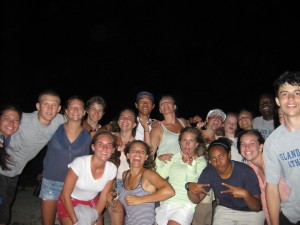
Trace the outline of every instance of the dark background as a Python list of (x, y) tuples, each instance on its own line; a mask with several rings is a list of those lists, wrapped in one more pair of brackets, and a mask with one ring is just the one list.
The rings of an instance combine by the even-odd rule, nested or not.
[[(222, 2), (212, 1), (143, 1), (139, 0), (127, 1), (98, 1), (98, 3), (66, 1), (6, 1), (2, 2), (2, 22), (1, 101), (12, 101), (20, 104), (23, 110), (30, 112), (34, 110), (39, 92), (47, 88), (54, 88), (61, 94), (63, 101), (75, 94), (87, 99), (96, 94), (103, 96), (107, 100), (108, 108), (101, 122), (102, 125), (114, 118), (120, 109), (126, 106), (134, 106), (136, 95), (139, 91), (146, 90), (153, 92), (157, 103), (162, 94), (171, 94), (176, 98), (179, 110), (179, 116), (187, 117), (197, 114), (205, 118), (208, 111), (213, 108), (220, 108), (226, 111), (236, 111), (243, 107), (251, 109), (257, 114), (258, 96), (264, 92), (273, 92), (272, 82), (278, 75), (287, 70), (299, 70), (299, 7), (278, 1), (267, 2), (259, 1)], [(157, 105), (153, 112), (152, 118), (159, 118)]]

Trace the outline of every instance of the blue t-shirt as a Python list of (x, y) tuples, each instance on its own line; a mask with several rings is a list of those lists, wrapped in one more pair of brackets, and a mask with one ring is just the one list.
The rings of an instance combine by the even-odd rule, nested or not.
[(230, 185), (247, 189), (252, 195), (260, 195), (261, 193), (259, 185), (258, 179), (253, 169), (249, 166), (247, 164), (231, 160), (233, 166), (233, 170), (231, 175), (228, 179), (224, 179), (220, 176), (215, 168), (211, 164), (206, 167), (201, 174), (198, 180), (198, 183), (205, 184), (210, 184), (210, 186), (204, 188), (208, 191), (212, 188), (214, 192), (215, 196), (218, 201), (220, 205), (236, 210), (243, 211), (252, 211), (248, 207), (245, 201), (241, 198), (235, 198), (229, 193), (222, 194), (221, 191), (229, 189), (221, 183), (226, 183)]
[(43, 178), (55, 181), (64, 182), (68, 169), (68, 164), (70, 163), (77, 157), (89, 154), (90, 148), (91, 138), (87, 130), (83, 129), (82, 130), (77, 138), (71, 144), (68, 138), (65, 131), (64, 124), (60, 125), (48, 144), (46, 155), (43, 162)]

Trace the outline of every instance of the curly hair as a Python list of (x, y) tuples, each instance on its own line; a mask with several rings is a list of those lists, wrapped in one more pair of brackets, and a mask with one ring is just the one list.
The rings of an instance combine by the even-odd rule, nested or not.
[[(130, 142), (125, 146), (125, 147), (124, 151), (125, 155), (130, 152), (132, 146), (137, 143), (142, 144), (144, 147), (145, 152), (146, 150), (146, 155), (149, 157), (145, 160), (144, 164), (144, 168), (149, 169), (155, 170), (156, 168), (155, 162), (153, 156), (151, 156), (151, 149), (149, 145), (143, 141), (139, 140), (134, 140)], [(129, 160), (127, 160), (129, 165), (131, 165), (130, 164)]]

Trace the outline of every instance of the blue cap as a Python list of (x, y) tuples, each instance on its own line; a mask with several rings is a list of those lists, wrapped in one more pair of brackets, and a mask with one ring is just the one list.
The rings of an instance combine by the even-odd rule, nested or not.
[(136, 101), (137, 101), (143, 96), (148, 96), (154, 103), (154, 97), (152, 93), (146, 91), (142, 91), (137, 94)]

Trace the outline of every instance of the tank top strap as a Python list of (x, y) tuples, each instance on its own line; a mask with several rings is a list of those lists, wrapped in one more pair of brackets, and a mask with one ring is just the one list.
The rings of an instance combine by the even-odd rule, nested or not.
[(125, 175), (126, 176), (122, 177), (123, 183), (125, 183), (126, 178), (130, 170), (126, 170), (128, 171), (125, 171)]
[(142, 180), (144, 171), (143, 171), (140, 178), (138, 185), (138, 186), (141, 185), (142, 187)]
[(162, 122), (160, 126), (161, 128), (163, 133), (166, 131), (168, 131), (164, 124)]
[(184, 129), (185, 125), (181, 119), (179, 118), (177, 118), (178, 121), (182, 126)]

